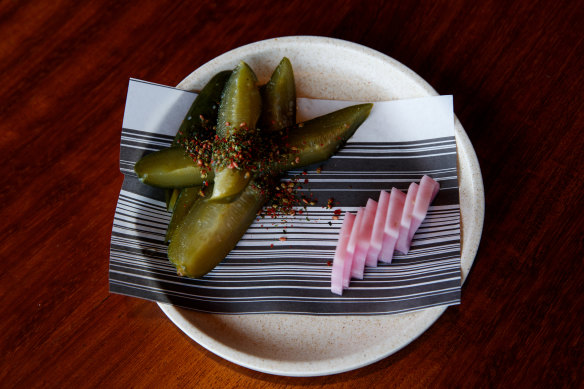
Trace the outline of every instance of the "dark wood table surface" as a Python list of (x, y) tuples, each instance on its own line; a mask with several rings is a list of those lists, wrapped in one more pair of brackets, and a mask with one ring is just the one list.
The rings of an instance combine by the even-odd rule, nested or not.
[[(0, 193), (0, 387), (294, 387), (575, 387), (583, 385), (584, 265), (583, 235), (584, 63), (584, 5), (578, 1), (375, 1), (265, 2), (89, 1), (7, 1), (0, 2), (0, 148), (2, 189)], [(113, 294), (108, 292), (108, 266), (110, 237), (116, 202), (123, 178), (118, 168), (120, 132), (129, 77), (173, 86), (199, 66), (226, 51), (254, 41), (288, 35), (314, 35), (339, 38), (364, 45), (395, 58), (420, 75), (440, 93), (454, 95), (455, 112), (472, 141), (482, 169), (486, 200), (486, 217), (479, 251), (462, 293), (462, 305), (450, 308), (420, 337), (400, 351), (372, 365), (338, 375), (309, 378), (282, 377), (261, 373), (228, 362), (199, 346), (171, 323), (155, 303)]]

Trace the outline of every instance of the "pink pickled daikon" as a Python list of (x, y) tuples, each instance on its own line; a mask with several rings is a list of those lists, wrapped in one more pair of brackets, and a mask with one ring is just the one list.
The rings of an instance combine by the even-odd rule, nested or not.
[(396, 244), (395, 249), (400, 252), (406, 254), (409, 250), (410, 245), (410, 241), (408, 241), (409, 229), (410, 229), (413, 211), (418, 190), (419, 185), (415, 183), (411, 183), (408, 189), (405, 202), (401, 220), (401, 224), (398, 238)]
[(363, 261), (365, 264), (365, 266), (370, 266), (374, 267), (377, 266), (377, 259), (369, 260), (367, 256), (369, 251), (370, 244), (374, 222), (378, 205), (376, 201), (369, 198), (365, 208), (365, 211), (359, 234), (359, 239), (357, 246), (356, 255), (359, 257), (363, 256)]
[(389, 200), (384, 227), (384, 233), (382, 247), (379, 258), (382, 262), (391, 263), (393, 256), (400, 229), (402, 216), (406, 195), (396, 188), (392, 188)]
[(347, 274), (350, 272), (350, 258), (347, 251), (347, 247), (355, 219), (355, 215), (346, 211), (341, 229), (339, 233), (339, 238), (335, 252), (332, 268), (331, 283), (331, 291), (336, 294), (342, 295), (344, 274), (345, 270), (345, 265), (349, 264)]
[(419, 186), (412, 215), (411, 223), (408, 235), (408, 247), (410, 246), (414, 235), (422, 223), (426, 216), (430, 205), (436, 196), (439, 190), (439, 184), (429, 176), (424, 175), (421, 180)]
[(359, 231), (362, 221), (364, 214), (364, 209), (362, 206), (358, 211), (354, 222), (347, 248), (348, 255), (351, 257), (351, 265), (349, 274), (343, 276), (347, 278), (345, 279), (348, 287), (348, 282), (351, 277), (355, 277), (355, 274), (359, 274), (358, 269), (359, 265), (355, 262), (355, 253), (359, 236)]
[(390, 197), (389, 193), (385, 191), (381, 191), (378, 202), (378, 204), (373, 224), (369, 248), (366, 259), (366, 265), (375, 262), (376, 265), (382, 248), (385, 223)]
[(351, 270), (351, 277), (359, 279), (363, 278), (365, 264), (371, 232), (371, 220), (374, 216), (377, 204), (374, 200), (369, 199), (365, 208), (361, 208), (362, 216), (360, 221), (358, 227), (354, 226), (353, 229), (357, 228), (355, 248), (353, 254)]

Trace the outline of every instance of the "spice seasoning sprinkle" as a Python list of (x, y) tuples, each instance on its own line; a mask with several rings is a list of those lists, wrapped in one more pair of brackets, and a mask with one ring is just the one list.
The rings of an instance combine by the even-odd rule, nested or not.
[(334, 198), (329, 198), (327, 202), (327, 204), (326, 208), (328, 209), (332, 209), (334, 202)]
[[(318, 201), (311, 192), (307, 195), (299, 194), (300, 191), (306, 192), (301, 184), (310, 184), (305, 170), (295, 176), (288, 177), (282, 181), (277, 180), (280, 172), (279, 166), (286, 163), (297, 164), (301, 162), (300, 157), (294, 154), (300, 153), (297, 147), (291, 146), (286, 142), (288, 136), (287, 129), (265, 136), (261, 136), (261, 129), (249, 129), (247, 123), (243, 122), (236, 124), (225, 122), (226, 126), (238, 127), (237, 131), (228, 131), (228, 135), (224, 137), (218, 135), (215, 127), (200, 114), (198, 120), (189, 119), (189, 126), (178, 134), (173, 144), (184, 148), (185, 152), (195, 163), (199, 167), (201, 176), (204, 180), (200, 195), (205, 197), (205, 190), (209, 185), (206, 179), (209, 173), (216, 168), (225, 168), (243, 171), (246, 179), (253, 178), (253, 185), (272, 202), (258, 212), (258, 221), (266, 216), (274, 219), (283, 216), (294, 216), (303, 214), (308, 206), (315, 206)], [(327, 203), (327, 208), (332, 209), (335, 200), (330, 198)], [(322, 173), (322, 167), (317, 167), (316, 174)], [(306, 216), (307, 221), (311, 220)]]

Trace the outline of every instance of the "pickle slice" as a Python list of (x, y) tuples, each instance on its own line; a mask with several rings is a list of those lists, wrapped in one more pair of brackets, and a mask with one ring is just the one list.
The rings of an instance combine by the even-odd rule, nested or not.
[[(201, 192), (201, 186), (194, 186), (196, 187), (185, 188), (181, 190), (174, 189), (180, 193), (172, 210), (173, 211), (171, 219), (168, 225), (165, 240), (165, 242), (169, 242), (172, 235), (180, 225), (196, 201), (202, 201), (204, 198)], [(209, 194), (212, 193), (212, 188), (205, 188), (204, 193), (205, 197), (209, 197)]]
[(214, 188), (212, 196), (212, 200), (216, 201), (227, 202), (231, 201), (236, 196), (243, 191), (250, 181), (251, 175), (236, 169), (225, 168), (217, 170), (214, 177)]
[(288, 131), (286, 140), (290, 150), (287, 154), (284, 162), (279, 164), (279, 170), (283, 171), (293, 169), (327, 160), (350, 138), (361, 124), (365, 121), (373, 107), (372, 103), (351, 106), (310, 120), (297, 125)]
[(262, 97), (262, 111), (258, 122), (258, 126), (262, 131), (271, 132), (296, 125), (296, 96), (295, 81), (292, 66), (288, 58), (284, 57), (274, 71), (268, 83), (260, 88), (260, 92)]
[(218, 113), (217, 126), (217, 135), (221, 137), (226, 137), (245, 128), (254, 129), (260, 116), (261, 104), (261, 98), (257, 84), (257, 78), (254, 72), (245, 62), (241, 61), (233, 71), (224, 89)]
[(248, 185), (236, 199), (228, 203), (223, 203), (205, 199), (196, 201), (172, 235), (168, 249), (168, 256), (171, 262), (177, 267), (177, 274), (195, 278), (201, 277), (210, 271), (227, 256), (244, 234), (256, 217), (258, 211), (265, 201), (265, 196), (253, 185)]
[(190, 157), (186, 155), (184, 149), (180, 147), (172, 147), (148, 154), (142, 158), (135, 164), (134, 169), (138, 177), (142, 183), (161, 188), (180, 188), (201, 185), (203, 181), (200, 168), (196, 165)]
[[(219, 108), (217, 126), (217, 135), (221, 138), (225, 139), (228, 144), (235, 139), (238, 132), (246, 131), (251, 132), (255, 131), (256, 126), (261, 110), (261, 98), (257, 84), (257, 78), (254, 71), (242, 60), (234, 70), (225, 87)], [(213, 194), (211, 200), (225, 200), (234, 196), (241, 192), (251, 179), (251, 175), (242, 169), (232, 167), (229, 162), (235, 155), (226, 155), (223, 160), (215, 161), (215, 182)], [(228, 146), (227, 151), (231, 152)]]
[(205, 139), (211, 139), (216, 133), (211, 129), (216, 123), (221, 97), (225, 86), (232, 72), (230, 71), (222, 71), (213, 76), (210, 81), (206, 84), (197, 96), (186, 114), (181, 124), (173, 141), (173, 145), (179, 145), (181, 142), (194, 136)]

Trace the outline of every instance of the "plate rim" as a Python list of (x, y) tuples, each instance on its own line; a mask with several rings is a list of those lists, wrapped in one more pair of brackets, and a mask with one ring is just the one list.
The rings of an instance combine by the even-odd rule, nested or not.
[[(252, 358), (248, 360), (241, 358), (241, 354), (250, 355), (226, 345), (222, 347), (215, 343), (221, 343), (216, 339), (208, 335), (184, 318), (181, 311), (185, 309), (168, 304), (158, 302), (157, 304), (166, 316), (182, 331), (194, 341), (207, 350), (235, 364), (257, 371), (270, 374), (295, 377), (306, 377), (331, 375), (353, 370), (369, 365), (385, 358), (403, 349), (431, 327), (445, 311), (447, 307), (434, 307), (425, 309), (417, 312), (429, 312), (432, 316), (418, 332), (398, 347), (364, 360), (344, 365), (334, 369), (326, 369), (306, 371), (270, 367), (259, 358), (259, 362)], [(225, 57), (237, 55), (243, 56), (245, 52), (267, 45), (279, 46), (294, 43), (320, 44), (336, 46), (361, 52), (365, 55), (374, 57), (395, 68), (425, 90), (430, 97), (439, 95), (423, 78), (395, 59), (378, 51), (360, 44), (335, 38), (305, 35), (272, 38), (250, 43), (228, 51), (209, 61), (193, 71), (179, 83), (178, 88), (182, 87), (198, 73), (213, 67)], [(458, 118), (454, 115), (455, 122), (454, 127), (456, 143), (458, 148), (464, 150), (464, 156), (471, 169), (469, 178), (471, 182), (464, 185), (472, 190), (471, 198), (477, 203), (473, 203), (473, 227), (472, 236), (466, 236), (468, 242), (465, 246), (465, 236), (461, 234), (461, 250), (462, 284), (466, 280), (474, 262), (480, 242), (484, 220), (484, 209), (485, 205), (483, 181), (477, 156), (468, 136)], [(269, 316), (274, 314), (256, 314), (252, 316)], [(463, 208), (461, 204), (461, 224), (463, 221)], [(200, 313), (202, 315), (223, 315), (218, 314)], [(459, 170), (459, 182), (463, 176)], [(308, 316), (323, 317), (319, 315), (300, 315)], [(342, 315), (349, 318), (353, 315)]]

